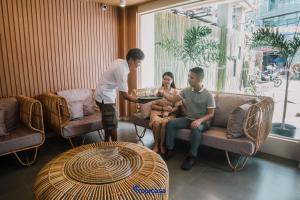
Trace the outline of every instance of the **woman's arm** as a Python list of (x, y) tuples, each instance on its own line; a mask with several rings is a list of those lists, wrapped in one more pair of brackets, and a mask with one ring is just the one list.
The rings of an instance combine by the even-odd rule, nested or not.
[(159, 101), (154, 101), (151, 105), (151, 109), (154, 110), (163, 111), (163, 106), (159, 105)]

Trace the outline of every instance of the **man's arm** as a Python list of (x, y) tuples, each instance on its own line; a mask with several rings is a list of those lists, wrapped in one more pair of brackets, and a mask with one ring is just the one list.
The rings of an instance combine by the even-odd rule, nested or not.
[(208, 113), (204, 116), (196, 120), (195, 120), (191, 123), (191, 127), (192, 129), (196, 128), (202, 124), (203, 123), (207, 121), (208, 121), (213, 118), (215, 110), (215, 108), (208, 108)]
[(128, 94), (128, 92), (120, 91), (121, 95), (125, 98), (124, 99), (135, 103), (139, 103), (139, 101), (137, 97), (133, 96)]

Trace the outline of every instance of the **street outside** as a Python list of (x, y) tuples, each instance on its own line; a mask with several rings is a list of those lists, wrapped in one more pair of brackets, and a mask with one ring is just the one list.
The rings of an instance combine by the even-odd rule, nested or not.
[[(285, 122), (292, 125), (297, 127), (297, 132), (294, 137), (294, 139), (299, 139), (300, 141), (300, 117), (295, 116), (297, 115), (295, 114), (300, 113), (300, 80), (290, 80), (288, 92), (288, 100), (286, 118)], [(258, 84), (257, 86), (258, 92), (257, 90), (257, 95), (263, 95), (273, 97), (275, 105), (273, 120), (274, 123), (278, 122), (281, 123), (283, 114), (284, 102), (285, 89), (286, 85), (285, 77), (283, 76), (282, 78), (283, 82), (281, 86), (277, 88), (273, 86), (273, 82)], [(262, 89), (259, 88), (264, 88)]]

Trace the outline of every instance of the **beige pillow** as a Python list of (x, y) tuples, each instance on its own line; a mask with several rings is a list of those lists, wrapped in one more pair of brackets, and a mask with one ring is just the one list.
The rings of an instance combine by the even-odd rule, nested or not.
[(19, 127), (20, 123), (20, 122), (19, 104), (16, 98), (12, 97), (9, 98), (1, 98), (0, 101), (0, 109), (4, 110), (4, 119), (7, 132), (13, 131), (14, 130)]
[(239, 95), (237, 94), (222, 94), (222, 93), (215, 96), (216, 103), (216, 107), (214, 117), (212, 121), (212, 126), (222, 127), (226, 128), (230, 113), (237, 107), (246, 103), (252, 102), (251, 103), (256, 101), (256, 97)]
[(246, 103), (234, 109), (228, 118), (227, 129), (227, 138), (237, 138), (243, 136), (244, 134), (243, 126), (247, 112), (251, 106), (251, 104), (250, 103)]
[(230, 114), (228, 118), (227, 127), (227, 138), (238, 138), (244, 135), (244, 123), (246, 115), (251, 105), (250, 103), (246, 103), (234, 109)]
[(3, 136), (8, 135), (6, 128), (5, 121), (5, 111), (2, 109), (0, 109), (0, 136)]
[(70, 110), (70, 116), (71, 120), (73, 120), (83, 118), (84, 115), (83, 110), (83, 101), (72, 101), (74, 102), (69, 102)]
[(85, 116), (90, 115), (95, 113), (95, 109), (96, 105), (95, 101), (93, 97), (93, 94), (90, 94), (85, 100), (84, 98), (83, 105), (83, 112)]
[(144, 119), (146, 119), (150, 117), (151, 109), (152, 102), (147, 102), (149, 103), (141, 104), (140, 105), (141, 117)]

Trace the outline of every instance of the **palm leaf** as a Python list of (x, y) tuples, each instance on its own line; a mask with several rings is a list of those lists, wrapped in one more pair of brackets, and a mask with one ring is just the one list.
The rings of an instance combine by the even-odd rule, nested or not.
[(278, 30), (274, 30), (270, 28), (260, 28), (253, 34), (252, 41), (253, 42), (252, 45), (254, 47), (262, 47), (264, 46), (271, 47), (274, 49), (279, 50), (280, 54), (285, 57), (288, 57), (289, 55), (289, 50), (288, 52), (289, 47), (289, 43), (287, 39), (285, 38), (284, 34), (280, 33), (279, 32)]
[(213, 40), (208, 37), (212, 33), (212, 29), (206, 26), (196, 26), (198, 27), (193, 27), (186, 30), (184, 36), (183, 40), (181, 45), (177, 40), (171, 39), (166, 39), (161, 42), (157, 43), (160, 47), (173, 56), (181, 60), (185, 63), (189, 63), (191, 66), (189, 67), (199, 66), (206, 67), (213, 62), (217, 62), (221, 59), (226, 59), (226, 56), (220, 53), (220, 44)]
[(293, 40), (289, 42), (288, 48), (291, 55), (295, 55), (298, 50), (300, 46), (300, 35), (298, 34), (296, 34), (293, 39)]

